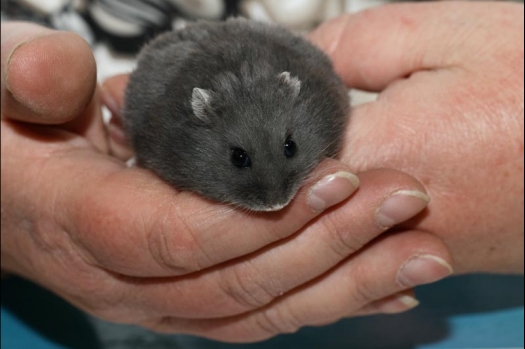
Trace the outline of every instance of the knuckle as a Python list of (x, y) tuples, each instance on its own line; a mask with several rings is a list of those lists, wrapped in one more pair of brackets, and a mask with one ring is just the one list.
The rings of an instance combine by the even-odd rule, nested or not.
[(274, 336), (279, 334), (296, 333), (303, 325), (295, 315), (291, 311), (288, 307), (279, 306), (266, 309), (258, 314), (255, 318), (255, 324), (260, 331), (269, 335)]
[(378, 292), (369, 281), (367, 274), (370, 273), (356, 266), (355, 274), (352, 278), (355, 280), (354, 285), (354, 293), (353, 297), (355, 301), (355, 303), (361, 305), (368, 304), (376, 300), (378, 296)]
[(258, 280), (259, 273), (253, 269), (247, 261), (232, 268), (222, 270), (219, 278), (220, 282), (220, 286), (225, 295), (244, 309), (249, 310), (259, 308), (271, 302), (275, 297), (272, 293), (267, 290)]
[(364, 246), (364, 243), (353, 234), (349, 233), (347, 229), (338, 224), (335, 218), (331, 218), (328, 216), (322, 222), (324, 231), (327, 231), (330, 239), (329, 244), (330, 247), (333, 251), (335, 253), (342, 258), (346, 258), (350, 255), (354, 253)]
[(205, 264), (201, 259), (207, 259), (207, 255), (198, 242), (191, 228), (186, 225), (184, 219), (177, 220), (175, 223), (170, 219), (164, 217), (157, 220), (156, 226), (149, 232), (148, 239), (148, 246), (150, 253), (154, 259), (160, 266), (168, 271), (174, 276), (178, 276), (187, 274), (202, 270)]

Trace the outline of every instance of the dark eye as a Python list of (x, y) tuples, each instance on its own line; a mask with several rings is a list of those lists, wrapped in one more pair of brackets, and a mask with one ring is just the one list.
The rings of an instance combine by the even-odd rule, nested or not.
[(243, 149), (239, 148), (233, 148), (232, 151), (231, 160), (234, 165), (239, 168), (246, 168), (251, 167), (251, 160), (247, 153)]
[(297, 146), (296, 144), (291, 137), (290, 135), (286, 140), (284, 146), (284, 153), (287, 158), (291, 158), (292, 157), (296, 154), (297, 150)]

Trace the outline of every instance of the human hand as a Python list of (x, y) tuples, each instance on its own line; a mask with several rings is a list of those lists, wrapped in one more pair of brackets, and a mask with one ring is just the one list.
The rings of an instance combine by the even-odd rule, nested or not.
[(360, 106), (354, 110), (342, 159), (355, 172), (376, 168), (392, 168), (411, 174), (423, 182), (433, 200), (426, 215), (417, 221), (418, 228), (443, 239), (453, 254), (454, 268), (457, 273), (486, 272), (523, 273), (523, 212), (524, 62), (523, 5), (506, 3), (437, 2), (430, 4), (400, 4), (377, 8), (355, 15), (345, 16), (324, 25), (311, 35), (312, 40), (330, 55), (339, 73), (351, 87), (380, 92), (378, 101)]
[(95, 64), (89, 46), (74, 34), (54, 32), (26, 23), (8, 23), (2, 27), (2, 268), (41, 284), (86, 311), (107, 320), (138, 324), (160, 330), (189, 333), (230, 341), (251, 341), (265, 338), (309, 324), (320, 324), (347, 315), (403, 311), (415, 305), (410, 287), (433, 281), (448, 275), (448, 252), (439, 240), (427, 234), (385, 238), (364, 253), (357, 251), (392, 225), (417, 215), (427, 204), (423, 187), (411, 177), (395, 171), (381, 170), (360, 174), (361, 188), (337, 210), (320, 212), (343, 201), (354, 192), (358, 183), (353, 175), (331, 176), (347, 169), (344, 165), (334, 160), (325, 161), (313, 174), (292, 204), (281, 212), (252, 215), (209, 202), (195, 194), (174, 190), (145, 169), (127, 168), (123, 162), (110, 156), (100, 117), (99, 101), (100, 91), (96, 89)]

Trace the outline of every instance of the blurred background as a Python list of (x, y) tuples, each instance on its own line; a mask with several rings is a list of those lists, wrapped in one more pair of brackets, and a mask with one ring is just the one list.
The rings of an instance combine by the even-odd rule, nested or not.
[[(392, 316), (380, 316), (344, 320), (322, 328), (305, 328), (296, 334), (282, 336), (263, 343), (248, 345), (230, 345), (182, 335), (160, 335), (137, 327), (107, 323), (83, 313), (49, 292), (25, 280), (12, 276), (2, 280), (1, 305), (1, 349), (54, 349), (58, 348), (117, 349), (236, 349), (285, 349), (356, 349), (379, 348), (398, 349), (473, 348), (524, 348), (524, 280), (522, 276), (504, 276), (474, 275), (450, 278), (437, 284), (416, 288), (417, 297), (423, 304), (409, 313)], [(135, 63), (135, 55), (143, 44), (162, 31), (178, 28), (198, 19), (222, 20), (230, 16), (243, 16), (259, 20), (275, 22), (301, 33), (308, 32), (324, 21), (346, 12), (353, 12), (395, 1), (381, 0), (1, 0), (1, 20), (27, 20), (57, 29), (74, 31), (84, 37), (91, 45), (97, 61), (99, 82), (114, 74), (131, 72)], [(374, 98), (374, 95), (353, 91), (354, 105)]]
[[(91, 44), (97, 63), (98, 80), (102, 81), (113, 75), (131, 72), (135, 65), (135, 56), (144, 43), (164, 31), (179, 28), (189, 22), (202, 19), (213, 20), (223, 20), (232, 16), (242, 16), (253, 19), (277, 23), (300, 33), (307, 33), (323, 22), (347, 12), (355, 12), (372, 7), (394, 2), (403, 2), (398, 0), (1, 0), (1, 20), (27, 20), (57, 29), (73, 31), (85, 38)], [(374, 100), (377, 95), (355, 90), (350, 91), (352, 104), (356, 105)], [(104, 115), (107, 121), (109, 114), (105, 111)], [(411, 0), (415, 2), (422, 0)], [(513, 0), (520, 2), (524, 0)]]
[(346, 12), (353, 12), (394, 1), (390, 0), (1, 0), (1, 20), (31, 20), (57, 29), (74, 31), (84, 37), (92, 46), (99, 65), (99, 81), (117, 73), (132, 71), (134, 61), (134, 56), (146, 41), (163, 31), (184, 26), (187, 22), (201, 19), (222, 20), (232, 16), (243, 16), (254, 19), (278, 23), (296, 31), (307, 32), (322, 22)]

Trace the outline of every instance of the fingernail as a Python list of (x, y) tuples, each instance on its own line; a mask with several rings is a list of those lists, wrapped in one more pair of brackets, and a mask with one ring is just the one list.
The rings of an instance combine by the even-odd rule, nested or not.
[(427, 194), (420, 191), (401, 190), (393, 194), (384, 201), (376, 213), (376, 224), (384, 229), (390, 228), (413, 217), (422, 211), (428, 204), (430, 200)]
[(351, 173), (347, 172), (338, 172), (333, 174), (326, 176), (313, 186), (308, 196), (308, 205), (314, 212), (322, 212), (327, 208), (341, 202), (350, 196), (359, 186), (359, 181), (358, 177)]
[(8, 105), (1, 108), (8, 108), (10, 113), (9, 117), (22, 121), (43, 124), (60, 124), (70, 121), (86, 110), (93, 97), (93, 92), (96, 86), (96, 69), (95, 60), (91, 49), (84, 39), (70, 32), (52, 31), (48, 29), (40, 28), (37, 33), (31, 29), (26, 33), (22, 28), (19, 34), (27, 40), (16, 44), (10, 51), (3, 71), (4, 85), (9, 92)]
[(404, 305), (406, 309), (411, 309), (417, 307), (420, 303), (417, 299), (411, 296), (403, 295), (404, 296), (399, 296), (397, 299), (397, 301)]
[(417, 299), (411, 296), (407, 295), (401, 295), (394, 298), (395, 299), (390, 299), (379, 305), (378, 308), (382, 313), (387, 314), (395, 314), (403, 312), (417, 307), (421, 303)]
[(453, 273), (453, 269), (451, 265), (441, 258), (431, 255), (418, 255), (411, 258), (400, 267), (396, 280), (399, 285), (406, 288), (432, 283), (443, 279), (449, 276)]
[(21, 47), (28, 43), (30, 41), (35, 40), (33, 39), (28, 41), (26, 40), (20, 42), (14, 47), (13, 48), (7, 57), (7, 59), (5, 65), (3, 75), (4, 73), (4, 85), (6, 89), (10, 92), (12, 92), (11, 87), (9, 83), (9, 69), (11, 66), (11, 62), (12, 62), (16, 52)]
[(9, 73), (8, 75), (9, 69), (9, 65), (11, 64), (11, 60), (13, 57), (13, 55), (17, 49), (25, 43), (26, 42), (21, 42), (13, 48), (7, 57), (4, 70), (2, 73), (4, 76), (4, 85), (7, 91), (11, 92), (11, 88), (9, 86)]

